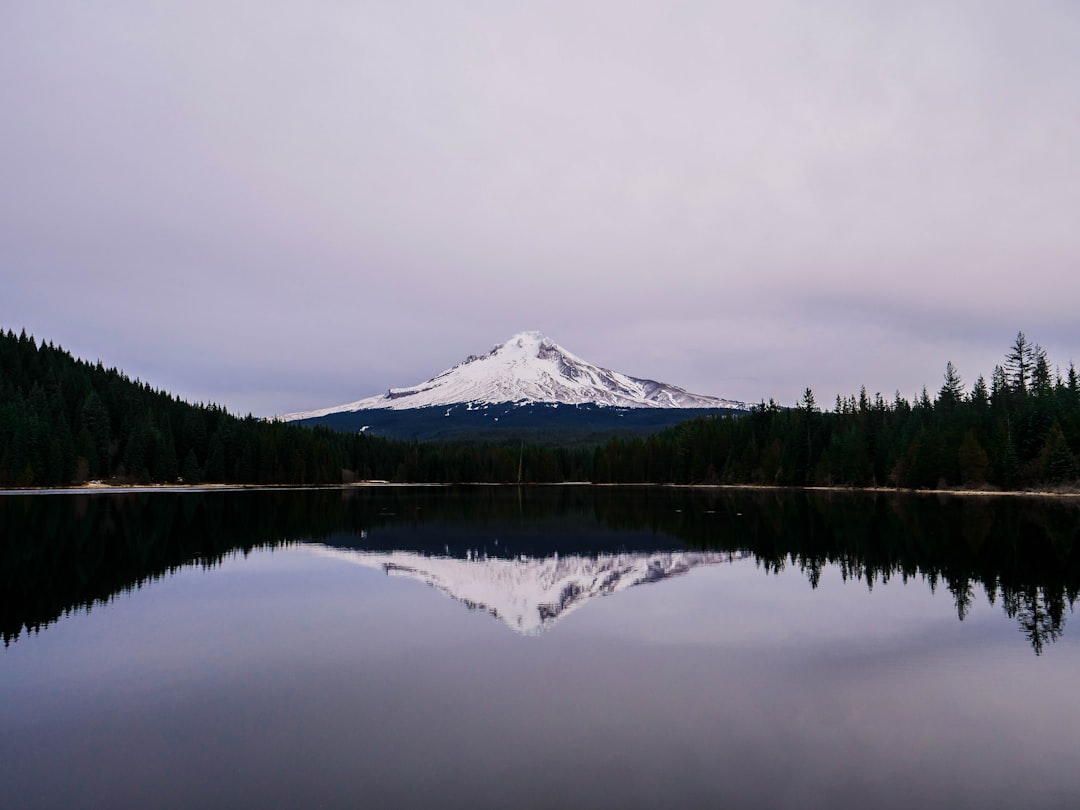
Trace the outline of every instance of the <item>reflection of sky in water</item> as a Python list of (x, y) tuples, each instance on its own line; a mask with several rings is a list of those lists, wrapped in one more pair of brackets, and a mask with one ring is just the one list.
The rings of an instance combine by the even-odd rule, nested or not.
[(698, 805), (723, 801), (740, 806), (1063, 806), (1080, 793), (1073, 733), (1080, 724), (1080, 647), (1068, 634), (1036, 658), (1012, 621), (980, 595), (966, 621), (957, 622), (951, 596), (923, 584), (842, 582), (837, 568), (826, 568), (816, 591), (796, 568), (769, 576), (749, 561), (697, 569), (687, 575), (594, 600), (541, 637), (517, 637), (483, 612), (467, 610), (428, 586), (291, 549), (234, 556), (210, 572), (190, 569), (19, 640), (0, 654), (0, 776), (12, 806), (357, 806), (435, 804), (442, 806), (621, 806)]

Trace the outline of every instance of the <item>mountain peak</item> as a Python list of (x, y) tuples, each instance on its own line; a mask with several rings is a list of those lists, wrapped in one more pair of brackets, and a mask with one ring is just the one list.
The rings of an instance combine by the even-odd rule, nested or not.
[(550, 351), (559, 347), (546, 335), (542, 332), (534, 330), (518, 332), (501, 344), (497, 344), (485, 355), (472, 355), (467, 358), (466, 363), (473, 362), (497, 355), (518, 354), (529, 357), (539, 357), (543, 351)]
[(506, 347), (513, 345), (520, 347), (524, 347), (530, 345), (539, 345), (545, 342), (553, 342), (543, 332), (534, 330), (529, 330), (517, 333), (513, 336), (502, 345)]
[(284, 416), (285, 420), (309, 419), (338, 413), (375, 409), (402, 410), (460, 404), (519, 404), (542, 403), (574, 405), (588, 404), (626, 408), (656, 408), (743, 409), (745, 404), (710, 396), (692, 394), (679, 387), (651, 380), (633, 377), (591, 364), (561, 347), (542, 332), (533, 330), (517, 333), (484, 355), (472, 355), (462, 362), (421, 384), (404, 388), (389, 388), (385, 394), (322, 410)]

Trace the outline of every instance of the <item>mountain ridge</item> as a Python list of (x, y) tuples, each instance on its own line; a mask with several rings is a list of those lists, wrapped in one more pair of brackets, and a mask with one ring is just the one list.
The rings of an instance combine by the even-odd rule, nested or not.
[(415, 386), (388, 389), (386, 393), (331, 407), (279, 416), (281, 421), (299, 421), (370, 410), (413, 410), (423, 408), (464, 405), (591, 405), (620, 408), (747, 410), (746, 403), (707, 395), (693, 394), (678, 386), (620, 373), (592, 364), (563, 348), (540, 331), (525, 331), (517, 334), (483, 355), (470, 355), (464, 361)]

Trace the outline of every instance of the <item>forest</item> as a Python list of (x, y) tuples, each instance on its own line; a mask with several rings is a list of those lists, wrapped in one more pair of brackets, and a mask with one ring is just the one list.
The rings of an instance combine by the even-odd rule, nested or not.
[(105, 365), (76, 359), (65, 350), (22, 333), (0, 331), (0, 488), (69, 486), (95, 481), (117, 484), (202, 483), (329, 485), (371, 479), (402, 481), (517, 481), (524, 462), (529, 470), (526, 481), (553, 481), (585, 475), (592, 451), (507, 447), (491, 443), (441, 444), (392, 441), (371, 436), (233, 415), (218, 404), (190, 404)]
[(988, 383), (981, 374), (967, 391), (953, 363), (947, 362), (940, 390), (933, 396), (925, 388), (913, 403), (897, 394), (890, 400), (862, 389), (857, 396), (837, 396), (832, 410), (820, 409), (810, 388), (796, 407), (785, 408), (772, 401), (758, 405), (749, 414), (732, 419), (696, 419), (642, 440), (613, 440), (596, 452), (592, 477), (594, 481), (755, 484), (799, 486), (889, 487), (922, 489), (971, 487), (1008, 490), (1075, 485), (1078, 474), (1077, 456), (1080, 451), (1080, 380), (1073, 362), (1065, 374), (1052, 368), (1044, 350), (1020, 332)]
[(233, 415), (220, 405), (190, 404), (105, 365), (76, 359), (60, 347), (0, 329), (0, 488), (71, 486), (93, 481), (116, 483), (206, 483), (326, 485), (359, 481), (539, 483), (582, 481), (602, 483), (753, 484), (787, 486), (1020, 489), (1075, 487), (1080, 473), (1080, 379), (1072, 362), (1064, 374), (1051, 365), (1045, 351), (1020, 332), (988, 382), (980, 375), (968, 390), (952, 363), (947, 363), (940, 389), (908, 401), (898, 393), (888, 401), (879, 394), (838, 395), (832, 409), (820, 409), (810, 388), (793, 408), (763, 401), (746, 414), (694, 418), (644, 438), (614, 438), (592, 447), (486, 442), (407, 442)]

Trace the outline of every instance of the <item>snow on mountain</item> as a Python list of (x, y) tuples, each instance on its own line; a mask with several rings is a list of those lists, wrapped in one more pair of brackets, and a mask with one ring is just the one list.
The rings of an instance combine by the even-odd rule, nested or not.
[(676, 386), (630, 376), (596, 366), (565, 350), (540, 332), (530, 331), (517, 334), (485, 355), (474, 356), (421, 384), (408, 388), (391, 389), (385, 394), (334, 407), (308, 412), (289, 414), (279, 418), (289, 421), (371, 409), (401, 410), (466, 403), (481, 404), (515, 403), (594, 404), (626, 408), (689, 408), (746, 409), (745, 403), (708, 396), (692, 394)]
[(655, 582), (684, 574), (697, 567), (733, 562), (748, 557), (748, 553), (712, 552), (679, 552), (627, 553), (593, 556), (556, 556), (545, 558), (491, 558), (479, 555), (462, 558), (427, 556), (407, 551), (369, 552), (307, 544), (306, 548), (319, 555), (385, 571), (387, 575), (402, 576), (421, 581), (441, 591), (470, 608), (487, 612), (521, 635), (536, 635), (548, 629), (564, 616), (595, 598), (612, 594), (637, 585)]

